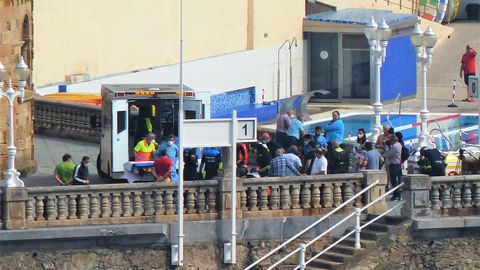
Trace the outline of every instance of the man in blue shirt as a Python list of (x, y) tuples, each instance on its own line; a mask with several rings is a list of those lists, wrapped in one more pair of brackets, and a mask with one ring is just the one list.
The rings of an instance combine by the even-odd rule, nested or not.
[(163, 148), (167, 150), (167, 155), (174, 163), (175, 167), (175, 163), (179, 156), (179, 151), (178, 147), (175, 143), (175, 138), (173, 135), (169, 135), (166, 139), (166, 140), (162, 142), (158, 148), (155, 153), (155, 158), (156, 160), (160, 156), (160, 152)]
[(339, 111), (336, 111), (332, 112), (332, 121), (324, 128), (325, 132), (325, 136), (328, 143), (332, 144), (334, 142), (332, 141), (337, 141), (340, 145), (343, 141), (344, 135), (344, 130), (345, 130), (343, 121), (340, 119), (340, 115)]
[(303, 138), (304, 133), (303, 124), (303, 119), (304, 119), (302, 115), (299, 115), (297, 119), (294, 114), (291, 114), (291, 124), (287, 131), (287, 133), (289, 140), (289, 144), (287, 149), (292, 145), (298, 145), (300, 137), (301, 138)]
[(325, 151), (327, 150), (327, 142), (326, 138), (322, 135), (322, 129), (320, 126), (316, 126), (314, 130), (314, 136), (313, 136), (318, 147)]

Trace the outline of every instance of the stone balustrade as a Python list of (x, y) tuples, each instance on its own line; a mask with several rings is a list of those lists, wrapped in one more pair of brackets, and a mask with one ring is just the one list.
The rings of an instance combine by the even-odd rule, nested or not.
[[(259, 211), (263, 212), (270, 211), (279, 215), (310, 215), (321, 214), (334, 208), (350, 198), (362, 190), (362, 184), (364, 184), (365, 176), (359, 173), (319, 176), (288, 177), (278, 178), (246, 179), (242, 181), (242, 190), (240, 190), (240, 208), (243, 212), (243, 217), (255, 217), (259, 215)], [(361, 206), (367, 195), (365, 193), (348, 206)]]
[(97, 106), (60, 101), (53, 101), (40, 98), (35, 98), (34, 103), (34, 130), (35, 134), (41, 134), (45, 135), (94, 142), (99, 142), (101, 130), (100, 131), (101, 119), (101, 108)]
[(404, 210), (404, 215), (412, 219), (419, 218), (442, 216), (467, 216), (480, 214), (480, 175), (475, 175), (453, 176), (432, 177), (425, 175), (407, 175), (403, 177), (405, 184), (403, 190), (404, 199), (406, 203)]
[[(51, 227), (60, 226), (172, 222), (177, 220), (177, 183), (136, 183), (128, 184), (94, 185), (84, 186), (9, 188), (4, 190), (0, 197), (0, 214), (2, 213), (3, 228), (8, 229)], [(238, 178), (237, 183), (237, 210), (238, 218), (311, 215), (322, 215), (352, 197), (364, 187), (379, 179), (379, 184), (351, 203), (350, 207), (363, 205), (381, 195), (384, 191), (386, 180), (386, 174), (380, 170), (361, 173), (319, 176), (281, 177), (254, 179)], [(222, 179), (212, 180), (188, 181), (184, 182), (184, 220), (209, 220), (230, 219), (231, 181)]]
[[(177, 208), (177, 199), (176, 183), (137, 183), (131, 184), (96, 185), (87, 186), (43, 187), (27, 188), (28, 196), (25, 209), (25, 216), (28, 228), (73, 225), (104, 224), (166, 222), (176, 220)], [(184, 205), (185, 220), (217, 219), (216, 196), (218, 183), (214, 180), (207, 181), (193, 181), (185, 182)]]
[(480, 176), (476, 175), (464, 175), (466, 176), (432, 177), (431, 180), (431, 185), (432, 185), (430, 194), (431, 208), (433, 210), (440, 210), (434, 213), (443, 213), (447, 212), (452, 213), (451, 209), (458, 209), (456, 210), (464, 209), (468, 211), (469, 208), (476, 207), (480, 207)]

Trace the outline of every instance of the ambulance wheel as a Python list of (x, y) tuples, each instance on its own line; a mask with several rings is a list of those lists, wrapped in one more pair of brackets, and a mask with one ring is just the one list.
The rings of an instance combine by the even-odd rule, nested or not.
[(99, 153), (97, 157), (97, 164), (96, 162), (97, 171), (98, 175), (102, 178), (109, 178), (109, 175), (101, 170), (101, 154)]

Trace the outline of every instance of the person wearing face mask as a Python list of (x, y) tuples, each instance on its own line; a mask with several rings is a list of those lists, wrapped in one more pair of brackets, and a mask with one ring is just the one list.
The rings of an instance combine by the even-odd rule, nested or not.
[(179, 156), (179, 151), (178, 147), (175, 143), (175, 137), (172, 135), (168, 135), (170, 136), (167, 136), (166, 140), (162, 142), (155, 153), (155, 159), (159, 157), (160, 157), (160, 152), (163, 148), (167, 150), (167, 156), (173, 161), (174, 165)]
[(366, 141), (366, 134), (365, 129), (361, 128), (359, 129), (358, 130), (357, 139), (355, 144), (353, 147), (353, 153), (355, 157), (355, 163), (354, 161), (355, 166), (354, 171), (357, 172), (362, 168), (359, 165), (361, 160), (363, 160), (363, 157), (365, 153), (365, 151), (363, 147)]
[(89, 177), (89, 172), (88, 167), (90, 163), (90, 159), (88, 156), (84, 156), (82, 159), (81, 163), (75, 166), (74, 170), (73, 179), (73, 185), (86, 185), (90, 184)]
[(154, 160), (153, 159), (153, 155), (155, 152), (155, 134), (153, 133), (148, 133), (146, 137), (137, 143), (134, 149), (135, 158), (135, 162), (148, 161)]

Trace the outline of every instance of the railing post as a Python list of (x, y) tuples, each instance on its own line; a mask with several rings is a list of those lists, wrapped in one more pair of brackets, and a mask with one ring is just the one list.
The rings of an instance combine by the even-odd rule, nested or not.
[(2, 202), (1, 206), (2, 208), (0, 212), (3, 214), (1, 218), (3, 222), (5, 229), (9, 230), (14, 229), (24, 229), (27, 227), (26, 218), (26, 203), (28, 199), (27, 191), (25, 187), (16, 187), (14, 188), (4, 188), (2, 191), (3, 195)]
[(359, 208), (355, 208), (355, 215), (356, 219), (355, 228), (355, 249), (359, 249), (361, 248), (360, 237), (361, 228), (360, 223), (361, 213), (361, 209)]
[[(387, 176), (385, 171), (375, 170), (369, 170), (363, 171), (364, 179), (364, 186), (367, 186), (373, 183), (377, 180), (380, 182), (374, 187), (369, 190), (366, 195), (366, 204), (370, 203), (381, 196), (385, 193), (385, 188), (387, 184)], [(367, 213), (376, 213), (386, 211), (387, 207), (385, 200), (381, 200), (367, 209)]]
[(303, 243), (300, 244), (300, 249), (299, 264), (300, 270), (304, 270), (306, 265), (305, 264), (305, 255), (306, 245)]
[(402, 177), (404, 183), (403, 190), (403, 197), (405, 201), (405, 204), (402, 211), (402, 215), (407, 218), (413, 218), (419, 216), (427, 216), (431, 214), (430, 203), (430, 192), (432, 185), (431, 181), (431, 177), (427, 175), (421, 175), (418, 174), (414, 175), (407, 175)]

